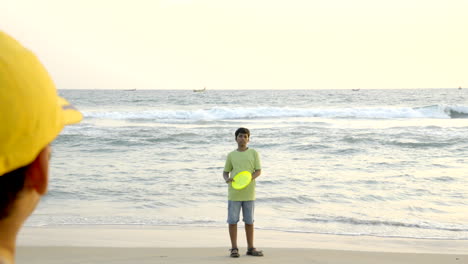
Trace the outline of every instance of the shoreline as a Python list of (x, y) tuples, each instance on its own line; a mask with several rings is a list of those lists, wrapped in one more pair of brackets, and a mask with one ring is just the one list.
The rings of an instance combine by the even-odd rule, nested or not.
[(135, 248), (81, 247), (77, 248), (63, 247), (23, 247), (18, 249), (17, 264), (25, 263), (32, 264), (55, 264), (70, 263), (105, 264), (132, 263), (151, 264), (156, 263), (175, 264), (184, 263), (197, 264), (222, 263), (226, 262), (231, 263), (255, 263), (282, 264), (286, 263), (303, 264), (315, 263), (320, 264), (413, 264), (459, 264), (468, 263), (468, 255), (416, 253), (361, 252), (355, 251), (312, 249), (289, 249), (265, 248), (265, 257), (246, 256), (242, 249), (240, 258), (234, 259), (229, 257), (229, 252), (224, 248)]
[(256, 230), (255, 237), (256, 248), (264, 251), (265, 257), (245, 256), (246, 247), (245, 236), (242, 225), (239, 227), (238, 238), (239, 251), (241, 255), (239, 259), (233, 259), (229, 257), (230, 242), (227, 228), (164, 226), (150, 227), (120, 226), (58, 226), (56, 227), (24, 227), (18, 236), (16, 263), (41, 264), (83, 263), (91, 264), (154, 263), (177, 264), (182, 263), (199, 264), (233, 262), (280, 264), (288, 263), (301, 264), (317, 263), (330, 264), (433, 264), (468, 263), (468, 241), (411, 239), (367, 237), (289, 233), (278, 231)]
[[(213, 227), (154, 226), (138, 226), (118, 225), (114, 226), (102, 225), (77, 225), (68, 225), (66, 226), (44, 227), (24, 227), (19, 234), (17, 243), (19, 247), (97, 247), (120, 248), (216, 248), (222, 247), (226, 249), (230, 248), (230, 242), (227, 228)], [(374, 252), (419, 253), (468, 254), (468, 240), (419, 239), (364, 236), (353, 236), (305, 233), (301, 233), (255, 229), (255, 243), (258, 248), (312, 249), (361, 251)], [(243, 225), (238, 226), (238, 243), (240, 248), (246, 248), (245, 234)]]

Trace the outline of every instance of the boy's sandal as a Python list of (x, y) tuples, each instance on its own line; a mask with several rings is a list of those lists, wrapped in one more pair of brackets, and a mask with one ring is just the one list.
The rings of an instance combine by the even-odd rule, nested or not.
[(255, 256), (263, 256), (263, 252), (258, 250), (255, 248), (249, 248), (246, 254), (248, 255)]
[(238, 258), (240, 256), (238, 248), (231, 248), (230, 250), (231, 254), (230, 252), (230, 257), (234, 258)]

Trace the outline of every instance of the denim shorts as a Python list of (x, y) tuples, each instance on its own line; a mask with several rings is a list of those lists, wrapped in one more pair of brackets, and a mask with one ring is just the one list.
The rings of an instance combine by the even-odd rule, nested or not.
[(239, 221), (240, 214), (240, 210), (242, 207), (243, 222), (247, 224), (253, 224), (254, 222), (254, 209), (255, 205), (253, 200), (251, 201), (232, 201), (228, 200), (228, 216), (227, 223), (230, 224), (237, 224)]

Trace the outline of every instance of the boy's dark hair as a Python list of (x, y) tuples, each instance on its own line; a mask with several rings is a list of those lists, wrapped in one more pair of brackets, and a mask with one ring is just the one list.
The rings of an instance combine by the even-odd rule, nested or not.
[(0, 220), (6, 218), (9, 214), (12, 208), (13, 202), (17, 199), (19, 192), (23, 189), (26, 177), (26, 171), (29, 166), (25, 166), (0, 176)]
[(249, 129), (241, 127), (242, 128), (238, 128), (235, 133), (235, 138), (237, 138), (237, 137), (240, 133), (244, 134), (247, 134), (250, 139), (250, 133)]

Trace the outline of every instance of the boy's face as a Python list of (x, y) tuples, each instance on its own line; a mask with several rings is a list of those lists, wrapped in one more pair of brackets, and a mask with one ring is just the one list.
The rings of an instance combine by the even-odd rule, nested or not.
[(249, 136), (248, 134), (240, 133), (239, 133), (236, 138), (236, 142), (238, 143), (238, 146), (246, 146), (249, 141)]

